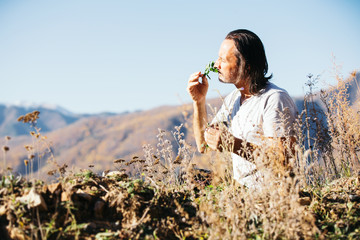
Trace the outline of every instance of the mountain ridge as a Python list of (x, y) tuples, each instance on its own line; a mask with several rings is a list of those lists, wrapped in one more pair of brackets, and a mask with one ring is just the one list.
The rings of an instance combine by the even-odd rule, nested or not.
[(107, 113), (107, 112), (95, 114), (77, 114), (69, 111), (62, 107), (57, 105), (35, 104), (25, 104), (21, 103), (9, 104), (4, 104), (0, 103), (0, 136), (16, 136), (27, 135), (31, 129), (29, 127), (17, 121), (19, 117), (35, 110), (40, 112), (40, 118), (38, 121), (37, 125), (41, 130), (42, 132), (46, 133), (62, 128), (79, 120), (80, 119), (89, 117), (94, 116), (110, 116), (117, 115), (114, 113)]

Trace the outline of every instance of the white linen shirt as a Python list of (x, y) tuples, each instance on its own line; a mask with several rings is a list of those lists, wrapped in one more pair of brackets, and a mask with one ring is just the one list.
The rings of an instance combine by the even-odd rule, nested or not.
[[(297, 113), (296, 107), (292, 99), (286, 91), (278, 87), (272, 83), (268, 83), (265, 89), (261, 90), (259, 94), (254, 95), (247, 99), (242, 104), (240, 103), (241, 93), (237, 88), (226, 97), (222, 106), (212, 121), (212, 124), (223, 122), (228, 122), (229, 130), (234, 137), (244, 140), (244, 141), (258, 145), (262, 145), (261, 137), (283, 137), (293, 135), (292, 129), (292, 125), (295, 120)], [(256, 188), (259, 183), (260, 173), (255, 171), (257, 166), (242, 157), (231, 152), (233, 164), (233, 177), (241, 184), (251, 188)]]

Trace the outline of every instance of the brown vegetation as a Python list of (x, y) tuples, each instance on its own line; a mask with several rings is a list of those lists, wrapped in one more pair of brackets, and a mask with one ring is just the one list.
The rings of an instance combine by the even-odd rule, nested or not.
[[(360, 139), (359, 112), (350, 107), (347, 98), (345, 81), (339, 77), (337, 89), (321, 93), (322, 99), (326, 107), (324, 113), (312, 103), (313, 95), (311, 91), (306, 95), (305, 108), (297, 121), (297, 143), (292, 152), (287, 140), (281, 147), (267, 144), (257, 150), (253, 157), (262, 180), (257, 189), (250, 189), (240, 185), (231, 178), (231, 161), (228, 153), (207, 153), (200, 158), (195, 152), (195, 147), (187, 143), (183, 124), (177, 127), (149, 133), (138, 121), (126, 121), (119, 126), (113, 117), (111, 123), (98, 120), (89, 121), (84, 129), (74, 128), (68, 131), (81, 134), (82, 139), (96, 139), (104, 130), (119, 133), (134, 126), (144, 135), (157, 136), (156, 143), (145, 143), (142, 154), (135, 153), (130, 157), (115, 156), (112, 160), (111, 171), (100, 175), (91, 170), (71, 171), (63, 164), (50, 167), (61, 174), (57, 182), (51, 185), (36, 181), (29, 168), (31, 179), (25, 179), (8, 171), (3, 172), (0, 195), (0, 235), (14, 239), (226, 239), (360, 239), (360, 188), (359, 165)], [(144, 116), (145, 120), (168, 121), (172, 117), (170, 109), (163, 115)], [(74, 151), (89, 151), (93, 150), (76, 142), (69, 144)], [(35, 141), (32, 146), (47, 140), (36, 132), (32, 136)], [(196, 163), (207, 162), (211, 172), (198, 169)], [(118, 147), (109, 143), (100, 146), (104, 153)], [(42, 158), (56, 159), (58, 164), (58, 157), (47, 153)], [(105, 157), (97, 152), (99, 159)], [(309, 84), (314, 80), (310, 75)], [(106, 124), (110, 129), (102, 129)], [(97, 161), (88, 161), (96, 165)]]

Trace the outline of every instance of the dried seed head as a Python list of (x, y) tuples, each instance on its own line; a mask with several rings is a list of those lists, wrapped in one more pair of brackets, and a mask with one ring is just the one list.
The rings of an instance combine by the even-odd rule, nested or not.
[(7, 141), (11, 140), (11, 137), (10, 136), (6, 136), (5, 139)]
[(63, 164), (63, 166), (59, 168), (59, 172), (62, 174), (64, 174), (66, 172), (66, 168), (69, 166), (67, 164)]
[(3, 151), (6, 152), (10, 150), (11, 149), (7, 146), (3, 146)]
[(175, 160), (174, 163), (175, 164), (181, 164), (182, 159), (181, 155), (178, 155)]
[(30, 160), (35, 158), (35, 155), (33, 154), (32, 153), (29, 157)]
[(89, 168), (93, 168), (95, 166), (91, 164), (90, 166), (89, 164)]
[(113, 163), (121, 163), (126, 161), (123, 159), (117, 159), (113, 161), (115, 162)]
[(30, 161), (26, 159), (25, 161), (24, 159), (24, 163), (26, 167), (27, 166), (29, 162)]
[(129, 164), (132, 164), (137, 162), (137, 160), (130, 160)]
[(27, 151), (30, 151), (34, 148), (30, 145), (26, 145), (24, 146)]
[(35, 123), (36, 121), (39, 117), (40, 112), (38, 111), (33, 111), (32, 113), (28, 113), (24, 116), (20, 116), (18, 119), (19, 123), (21, 121), (25, 123)]
[(55, 174), (57, 170), (52, 170), (47, 173), (47, 174), (51, 176)]

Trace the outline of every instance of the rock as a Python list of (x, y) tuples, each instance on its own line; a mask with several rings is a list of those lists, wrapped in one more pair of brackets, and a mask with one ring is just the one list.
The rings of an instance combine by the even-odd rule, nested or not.
[(299, 204), (303, 206), (308, 205), (312, 204), (311, 203), (311, 201), (310, 197), (305, 197), (301, 198), (298, 200)]
[(80, 189), (78, 189), (76, 193), (79, 198), (81, 199), (85, 199), (85, 200), (90, 202), (92, 200), (92, 196), (89, 194)]
[(61, 194), (61, 201), (63, 202), (67, 201), (70, 201), (70, 197), (71, 195), (67, 192), (63, 191)]
[(25, 233), (21, 230), (18, 228), (14, 228), (16, 227), (12, 228), (11, 229), (10, 233), (10, 237), (11, 239), (22, 240), (26, 240), (31, 238), (27, 237), (26, 237)]
[(102, 177), (105, 177), (110, 171), (111, 170), (106, 170), (102, 173)]
[(28, 194), (24, 196), (20, 197), (17, 198), (17, 200), (25, 204), (27, 204), (29, 208), (32, 208), (39, 207), (39, 210), (42, 210), (47, 211), (47, 206), (42, 196), (36, 192), (35, 188), (32, 188)]
[(360, 202), (360, 196), (358, 195), (350, 194), (349, 196), (349, 200), (353, 202)]
[(7, 210), (5, 205), (1, 205), (0, 208), (0, 216), (5, 215), (7, 211)]
[(103, 176), (107, 177), (111, 177), (120, 176), (122, 175), (122, 172), (118, 171), (111, 171), (105, 174), (103, 172)]
[(100, 200), (96, 202), (94, 206), (94, 210), (95, 218), (100, 219), (104, 218), (103, 217), (103, 212), (105, 204), (105, 202)]
[(47, 186), (50, 193), (53, 194), (58, 190), (62, 190), (62, 186), (60, 182), (56, 183), (55, 183)]

